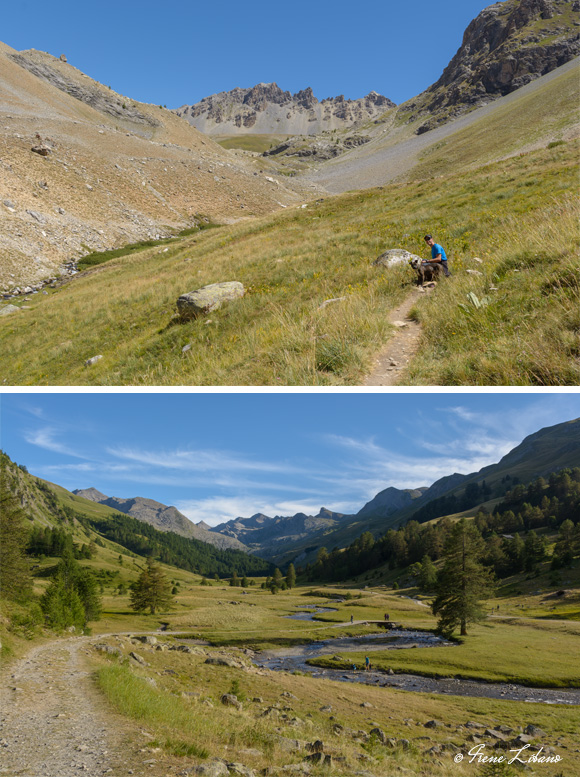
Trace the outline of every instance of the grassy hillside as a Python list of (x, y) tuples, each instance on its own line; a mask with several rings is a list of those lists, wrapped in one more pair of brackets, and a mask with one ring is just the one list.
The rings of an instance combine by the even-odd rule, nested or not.
[(537, 144), (553, 142), (578, 134), (578, 66), (562, 73), (545, 84), (516, 95), (511, 99), (494, 106), (492, 110), (473, 125), (457, 132), (451, 136), (433, 144), (420, 155), (418, 164), (411, 173), (412, 178), (438, 175), (480, 166), (520, 152)]
[[(330, 198), (304, 208), (187, 237), (165, 250), (157, 247), (103, 264), (49, 295), (25, 302), (27, 309), (0, 320), (0, 369), (9, 385), (355, 385), (361, 382), (374, 354), (392, 332), (385, 314), (408, 294), (414, 281), (410, 269), (381, 270), (371, 263), (385, 248), (398, 247), (425, 253), (422, 236), (428, 229), (447, 247), (454, 278), (417, 304), (416, 316), (426, 324), (421, 353), (402, 380), (408, 385), (576, 385), (580, 378), (577, 331), (580, 313), (576, 247), (578, 228), (576, 201), (578, 141), (570, 141), (467, 172)], [(244, 298), (203, 319), (180, 325), (174, 318), (176, 297), (199, 286), (227, 280), (240, 280), (248, 291)], [(83, 362), (98, 354), (104, 357), (90, 368)], [(346, 298), (321, 308), (326, 299)]]

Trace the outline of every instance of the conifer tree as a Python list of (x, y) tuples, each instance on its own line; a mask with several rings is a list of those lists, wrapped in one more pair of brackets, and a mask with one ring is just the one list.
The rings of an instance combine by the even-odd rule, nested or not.
[(26, 557), (26, 548), (29, 537), (29, 530), (26, 524), (26, 515), (20, 506), (18, 498), (7, 490), (3, 471), (0, 480), (1, 489), (0, 502), (0, 594), (3, 598), (15, 600), (25, 598), (30, 592), (32, 587), (31, 576), (28, 561)]
[(482, 539), (476, 527), (471, 523), (462, 518), (453, 528), (445, 548), (443, 566), (438, 575), (437, 594), (432, 606), (433, 614), (439, 615), (438, 628), (442, 633), (449, 635), (459, 626), (461, 636), (467, 635), (467, 624), (483, 620), (485, 616), (480, 600), (491, 593), (493, 586), (491, 572), (478, 561), (484, 551)]
[(147, 565), (137, 580), (132, 586), (130, 595), (131, 607), (138, 612), (143, 612), (149, 609), (150, 614), (155, 614), (157, 610), (170, 608), (174, 600), (171, 594), (171, 586), (159, 564), (155, 562), (150, 556), (147, 560)]
[(295, 586), (296, 582), (296, 574), (294, 564), (290, 563), (287, 571), (286, 578), (286, 583), (288, 588), (291, 589)]

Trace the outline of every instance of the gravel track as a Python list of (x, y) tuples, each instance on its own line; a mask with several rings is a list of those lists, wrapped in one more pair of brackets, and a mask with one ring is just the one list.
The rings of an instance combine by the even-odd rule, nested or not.
[(2, 687), (0, 730), (0, 774), (12, 777), (73, 777), (79, 773), (92, 777), (107, 774), (117, 777), (128, 774), (139, 776), (144, 774), (153, 775), (155, 770), (141, 762), (151, 754), (144, 754), (141, 758), (126, 745), (126, 723), (109, 710), (92, 683), (87, 659), (88, 641), (75, 638), (35, 647), (13, 667), (7, 684)]

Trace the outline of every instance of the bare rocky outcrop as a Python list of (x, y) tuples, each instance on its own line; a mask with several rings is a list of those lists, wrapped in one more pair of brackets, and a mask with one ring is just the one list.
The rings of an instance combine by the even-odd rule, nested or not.
[(421, 116), (429, 117), (416, 131), (421, 134), (466, 112), (512, 92), (533, 80), (554, 70), (580, 54), (579, 4), (568, 0), (507, 0), (486, 7), (466, 28), (461, 46), (437, 82), (403, 109), (412, 121)]
[(395, 105), (392, 101), (374, 91), (362, 98), (354, 100), (345, 99), (344, 95), (319, 100), (309, 87), (294, 94), (283, 90), (275, 83), (261, 83), (249, 89), (238, 88), (206, 97), (196, 104), (182, 106), (175, 112), (198, 129), (208, 134), (229, 135), (252, 133), (266, 134), (311, 135), (329, 130), (350, 128), (376, 118)]

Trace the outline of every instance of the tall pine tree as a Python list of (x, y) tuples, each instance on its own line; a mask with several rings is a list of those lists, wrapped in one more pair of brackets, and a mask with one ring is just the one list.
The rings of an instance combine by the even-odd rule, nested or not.
[(461, 519), (452, 529), (444, 553), (444, 564), (438, 575), (437, 586), (437, 595), (432, 606), (433, 613), (439, 616), (438, 629), (448, 636), (459, 626), (461, 636), (467, 635), (467, 624), (480, 621), (486, 617), (480, 600), (490, 594), (493, 589), (492, 573), (479, 562), (485, 551), (481, 535), (472, 522)]
[(159, 564), (150, 556), (147, 560), (147, 565), (137, 580), (132, 586), (130, 595), (131, 607), (138, 612), (143, 612), (149, 609), (150, 614), (154, 614), (161, 609), (169, 609), (174, 601), (171, 591), (171, 586)]

